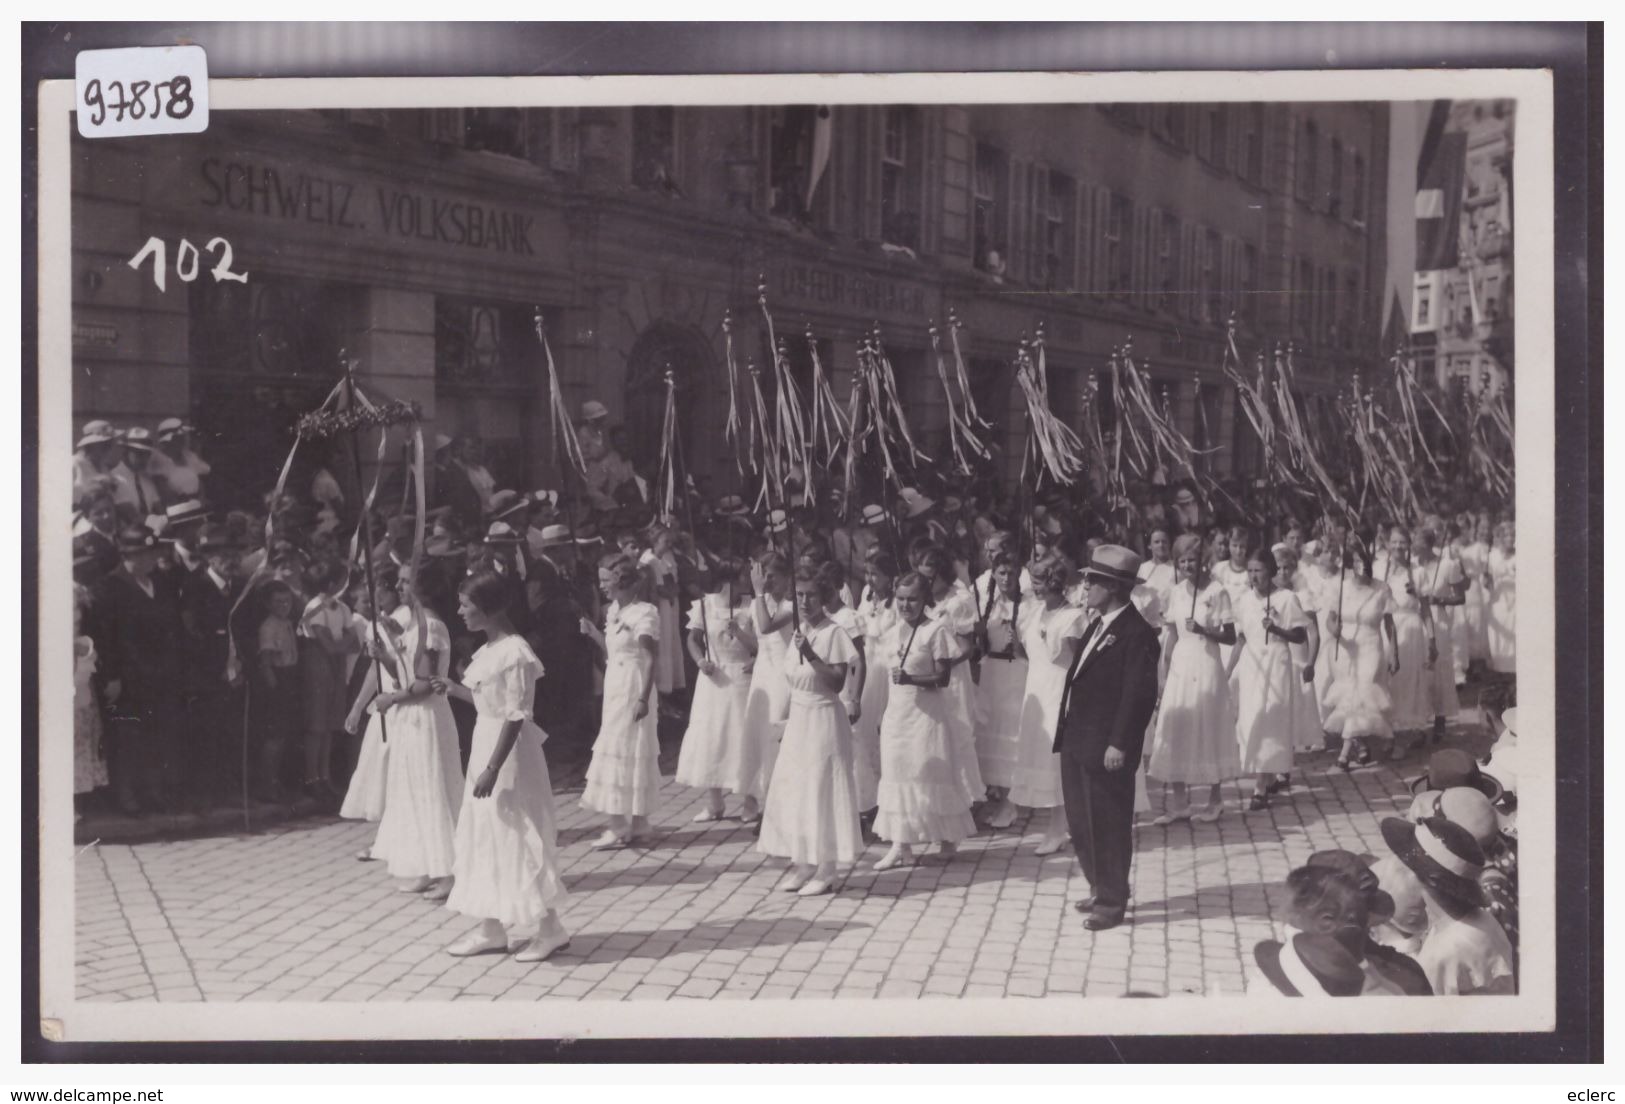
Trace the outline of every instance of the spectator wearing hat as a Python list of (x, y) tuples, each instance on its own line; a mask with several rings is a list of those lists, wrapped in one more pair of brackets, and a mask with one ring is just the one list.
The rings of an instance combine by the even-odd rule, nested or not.
[(85, 423), (75, 447), (72, 466), (73, 497), (76, 502), (82, 501), (86, 494), (95, 487), (104, 486), (110, 489), (113, 485), (113, 470), (123, 459), (117, 431), (105, 420), (93, 420)]
[(1485, 908), (1486, 900), (1480, 882), (1485, 863), (1483, 853), (1468, 830), (1439, 816), (1428, 816), (1417, 825), (1398, 818), (1385, 818), (1380, 827), (1390, 850), (1417, 876), (1428, 915), (1428, 932), (1416, 956), (1437, 995), (1505, 994), (1516, 990), (1513, 950), (1506, 934)]
[(507, 588), (510, 596), (507, 614), (519, 634), (528, 639), (534, 628), (530, 605), (526, 591), (526, 578), (528, 571), (525, 559), (523, 537), (506, 521), (493, 521), (486, 528), (480, 552), (470, 564), (470, 575), (483, 570), (498, 576)]
[(201, 499), (203, 495), (203, 480), (213, 469), (193, 448), (195, 428), (180, 418), (171, 417), (159, 422), (156, 434), (156, 447), (148, 460), (148, 470), (166, 501)]
[(89, 485), (79, 502), (73, 532), (77, 554), (88, 557), (88, 576), (92, 582), (100, 580), (119, 566), (120, 560), (116, 537), (119, 529), (119, 519), (109, 481), (103, 480)]
[[(242, 678), (230, 669), (232, 610), (242, 590), (236, 569), (239, 546), (224, 526), (206, 526), (195, 548), (204, 565), (182, 580), (180, 592), (181, 619), (184, 630), (185, 700), (189, 731), (195, 735), (187, 750), (188, 796), (201, 808), (229, 799), (236, 774), (238, 726), (241, 716), (236, 690)], [(238, 626), (237, 654), (249, 654), (251, 641), (242, 638), (243, 625)]]
[(1094, 551), (1085, 572), (1085, 604), (1098, 615), (1088, 628), (1068, 674), (1054, 746), (1061, 755), (1063, 797), (1071, 836), (1084, 874), (1093, 892), (1075, 907), (1087, 914), (1085, 925), (1090, 930), (1108, 929), (1122, 923), (1130, 893), (1129, 874), (1133, 850), (1135, 774), (1141, 759), (1146, 730), (1155, 707), (1160, 649), (1156, 633), (1136, 611), (1129, 597), (1138, 580), (1139, 557), (1126, 547), (1104, 544)]
[(1290, 898), (1287, 908), (1287, 921), (1295, 931), (1286, 941), (1265, 940), (1254, 947), (1254, 957), (1260, 976), (1248, 985), (1248, 995), (1318, 998), (1359, 996), (1369, 992), (1390, 992), (1386, 985), (1372, 989), (1372, 977), (1363, 964), (1369, 918), (1366, 893), (1336, 869), (1307, 866), (1294, 870), (1286, 880)]
[(148, 473), (148, 460), (153, 451), (151, 431), (139, 426), (127, 429), (121, 434), (122, 456), (110, 473), (114, 481), (114, 498), (122, 513), (129, 519), (140, 521), (161, 512), (162, 499), (152, 478)]
[[(1518, 944), (1518, 900), (1516, 841), (1502, 832), (1502, 816), (1483, 787), (1457, 785), (1442, 789), (1422, 789), (1417, 792), (1407, 816), (1414, 824), (1429, 816), (1440, 816), (1466, 829), (1478, 844), (1487, 861), (1480, 879), (1489, 912), (1500, 924), (1516, 952)], [(1448, 777), (1444, 770), (1429, 770), (1436, 777)]]
[(622, 505), (618, 494), (635, 478), (631, 466), (614, 445), (609, 424), (610, 410), (595, 399), (583, 403), (577, 433), (585, 468), (584, 475), (588, 501), (595, 512), (614, 513)]
[(119, 531), (117, 542), (121, 565), (103, 580), (95, 599), (101, 673), (108, 709), (113, 756), (112, 773), (120, 808), (128, 814), (167, 809), (175, 796), (177, 759), (173, 746), (178, 733), (181, 675), (177, 645), (182, 633), (178, 597), (156, 573), (159, 545), (157, 537), (145, 526), (127, 526)]
[(207, 512), (199, 501), (192, 499), (171, 504), (165, 508), (161, 542), (164, 546), (158, 570), (169, 579), (177, 593), (181, 591), (186, 579), (204, 567), (203, 557), (196, 547), (208, 518)]
[(1376, 873), (1371, 869), (1369, 856), (1362, 857), (1348, 851), (1333, 849), (1314, 853), (1300, 871), (1294, 871), (1287, 881), (1290, 890), (1295, 878), (1308, 871), (1325, 870), (1341, 878), (1358, 889), (1366, 907), (1366, 925), (1363, 942), (1356, 946), (1355, 932), (1350, 932), (1349, 946), (1359, 954), (1366, 977), (1363, 993), (1417, 996), (1432, 995), (1432, 990), (1426, 974), (1414, 958), (1395, 949), (1381, 944), (1371, 937), (1371, 929), (1388, 922), (1395, 914), (1396, 904), (1392, 896), (1383, 889)]

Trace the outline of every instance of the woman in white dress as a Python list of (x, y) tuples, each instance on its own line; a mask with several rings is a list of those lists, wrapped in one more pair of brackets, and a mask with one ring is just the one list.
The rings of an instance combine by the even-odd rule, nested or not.
[(855, 862), (863, 846), (856, 789), (852, 732), (841, 690), (854, 673), (858, 654), (851, 640), (823, 611), (833, 592), (815, 571), (799, 571), (795, 581), (795, 612), (800, 622), (793, 631), (785, 668), (790, 700), (781, 748), (776, 758), (766, 800), (758, 849), (765, 854), (789, 860), (793, 867), (778, 888), (808, 897), (831, 892), (837, 864)]
[(927, 616), (944, 621), (957, 639), (961, 654), (953, 660), (947, 693), (950, 700), (950, 722), (952, 734), (952, 760), (956, 774), (970, 804), (979, 804), (986, 798), (986, 786), (981, 776), (975, 742), (975, 708), (974, 687), (980, 658), (975, 651), (977, 616), (974, 596), (969, 587), (957, 579), (952, 555), (935, 544), (921, 554), (916, 570), (931, 582), (932, 588)]
[(853, 677), (847, 680), (841, 695), (847, 706), (849, 724), (857, 725), (862, 716), (862, 701), (868, 678), (867, 654), (860, 617), (856, 609), (846, 604), (845, 597), (849, 590), (846, 584), (846, 573), (840, 565), (832, 560), (826, 560), (816, 566), (820, 582), (832, 596), (825, 608), (826, 616), (848, 634), (857, 653)]
[[(769, 552), (759, 561), (753, 562), (750, 571), (752, 590), (752, 628), (759, 644), (747, 696), (746, 715), (747, 736), (752, 741), (761, 772), (758, 788), (764, 795), (770, 779), (789, 705), (789, 687), (785, 672), (789, 643), (795, 627), (795, 613), (791, 594), (792, 576), (788, 561), (780, 552)], [(742, 822), (749, 824), (755, 822), (747, 818)]]
[(878, 808), (878, 789), (881, 771), (880, 728), (889, 700), (891, 681), (888, 659), (881, 644), (898, 617), (893, 596), (896, 564), (889, 554), (876, 550), (867, 558), (864, 596), (858, 608), (859, 622), (864, 639), (864, 652), (868, 665), (859, 718), (854, 724), (855, 770), (860, 810), (872, 820)]
[[(1317, 589), (1311, 585), (1309, 578), (1300, 568), (1298, 554), (1286, 541), (1273, 545), (1270, 552), (1276, 567), (1275, 583), (1278, 588), (1295, 594), (1306, 617), (1306, 641), (1301, 644), (1293, 644), (1290, 648), (1297, 675), (1292, 682), (1293, 691), (1307, 700), (1300, 705), (1315, 718), (1315, 724), (1302, 726), (1295, 735), (1294, 751), (1298, 754), (1316, 754), (1325, 748), (1324, 735), (1319, 723), (1320, 709), (1314, 682), (1314, 677), (1321, 641), (1317, 620), (1318, 604)], [(1270, 792), (1290, 791), (1290, 775), (1283, 775), (1278, 777)]]
[(1395, 760), (1402, 759), (1414, 743), (1421, 742), (1435, 715), (1433, 702), (1435, 670), (1439, 657), (1435, 630), (1411, 561), (1411, 538), (1406, 526), (1396, 524), (1389, 530), (1386, 584), (1391, 594), (1390, 610), (1395, 630), (1395, 664), (1390, 675), (1388, 689), (1392, 704), (1391, 724), (1395, 734), (1389, 757)]
[[(1351, 534), (1343, 544), (1342, 597), (1331, 617), (1333, 678), (1326, 696), (1327, 713), (1324, 723), (1326, 730), (1343, 738), (1336, 766), (1343, 769), (1371, 761), (1370, 743), (1392, 738), (1392, 700), (1386, 687), (1396, 656), (1391, 590), (1372, 579), (1373, 559), (1359, 539)], [(1388, 641), (1386, 665), (1383, 637)]]
[(1023, 620), (1019, 652), (1029, 661), (1020, 722), (1018, 761), (1009, 800), (1023, 807), (1049, 810), (1045, 834), (1036, 851), (1041, 855), (1055, 854), (1065, 842), (1067, 829), (1062, 796), (1060, 758), (1053, 748), (1068, 671), (1076, 655), (1086, 627), (1085, 610), (1067, 603), (1065, 595), (1074, 569), (1062, 553), (1052, 552), (1030, 569), (1041, 603)]
[[(1171, 788), (1171, 799), (1164, 813), (1154, 823), (1164, 826), (1187, 818), (1201, 822), (1213, 822), (1222, 815), (1221, 784), (1240, 775), (1240, 762), (1229, 700), (1229, 682), (1220, 653), (1220, 645), (1235, 643), (1235, 630), (1227, 590), (1206, 577), (1201, 537), (1185, 533), (1175, 543), (1172, 558), (1179, 577), (1169, 592), (1168, 621), (1177, 628), (1166, 680), (1158, 710), (1148, 774)], [(1200, 811), (1193, 810), (1187, 788), (1202, 785), (1210, 787), (1206, 804)]]
[(1491, 546), (1493, 531), (1487, 514), (1471, 518), (1469, 525), (1464, 531), (1459, 556), (1469, 586), (1463, 610), (1462, 639), (1466, 642), (1468, 664), (1485, 663), (1488, 657), (1487, 627), (1486, 620), (1487, 596), (1484, 582)]
[(1441, 520), (1434, 518), (1419, 527), (1414, 535), (1413, 573), (1420, 601), (1431, 622), (1437, 655), (1429, 685), (1429, 696), (1433, 722), (1432, 743), (1442, 743), (1447, 720), (1456, 715), (1460, 708), (1456, 690), (1459, 674), (1465, 672), (1465, 659), (1456, 654), (1456, 624), (1467, 586), (1459, 564), (1446, 545), (1439, 547)]
[[(382, 817), (386, 798), (388, 744), (382, 739), (382, 723), (375, 712), (369, 715), (368, 707), (380, 690), (374, 657), (379, 654), (370, 619), (358, 628), (366, 668), (363, 682), (347, 714), (344, 730), (352, 736), (360, 732), (361, 740), (355, 764), (340, 811), (341, 818), (378, 822)], [(398, 593), (393, 586), (379, 583), (369, 604), (363, 590), (357, 592), (361, 599), (357, 605), (364, 618), (378, 617), (379, 635), (387, 641), (391, 635), (398, 634), (399, 624), (389, 616), (398, 608)], [(386, 670), (384, 690), (399, 690), (391, 672)], [(357, 853), (357, 860), (372, 861), (370, 846)], [(363, 731), (361, 720), (368, 717)]]
[(1243, 774), (1255, 777), (1249, 810), (1266, 809), (1272, 777), (1292, 770), (1293, 748), (1304, 725), (1318, 727), (1318, 718), (1311, 715), (1310, 699), (1293, 685), (1299, 677), (1289, 646), (1307, 641), (1307, 618), (1295, 594), (1274, 587), (1275, 565), (1267, 551), (1255, 552), (1248, 558), (1249, 591), (1235, 604), (1234, 613), (1238, 632), (1229, 667), (1238, 691), (1236, 736)]
[(602, 719), (580, 801), (582, 807), (609, 816), (609, 825), (593, 846), (599, 850), (620, 849), (646, 833), (660, 785), (654, 670), (660, 637), (659, 614), (654, 606), (641, 598), (642, 571), (635, 560), (613, 553), (599, 562), (598, 577), (603, 596), (610, 600), (603, 632), (583, 617), (580, 628), (605, 655)]
[(1490, 671), (1498, 675), (1512, 675), (1516, 673), (1515, 624), (1516, 599), (1515, 594), (1515, 525), (1510, 521), (1503, 521), (1495, 527), (1495, 546), (1488, 554), (1484, 573), (1486, 648)]
[(944, 856), (954, 855), (959, 841), (976, 833), (976, 826), (952, 763), (951, 702), (947, 695), (953, 661), (960, 649), (948, 624), (927, 617), (925, 605), (931, 583), (913, 571), (899, 579), (894, 596), (898, 615), (880, 645), (892, 685), (880, 734), (881, 768), (875, 833), (893, 845), (874, 868), (881, 871), (912, 861), (912, 846), (939, 843)]
[(442, 678), (433, 679), (433, 690), (473, 702), (477, 713), (467, 779), (455, 835), (454, 883), (446, 907), (481, 920), (480, 927), (447, 948), (456, 957), (507, 951), (513, 928), (536, 927), (536, 933), (515, 957), (520, 961), (541, 961), (568, 944), (570, 938), (556, 915), (567, 894), (560, 876), (551, 781), (543, 751), (546, 735), (532, 720), (536, 682), (543, 668), (523, 638), (514, 632), (506, 610), (512, 592), (507, 581), (483, 570), (462, 584), (457, 612), (470, 631), (485, 633), (486, 641), (467, 664), (461, 684)]
[(981, 655), (980, 678), (975, 687), (975, 739), (979, 769), (988, 793), (987, 823), (994, 828), (1008, 828), (1014, 821), (1018, 810), (1008, 796), (1018, 760), (1020, 720), (1027, 676), (1027, 659), (1017, 654), (1020, 620), (1039, 604), (1034, 596), (1023, 600), (1020, 566), (1012, 552), (1002, 550), (994, 556), (988, 602), (980, 609), (978, 638)]
[(1143, 584), (1164, 595), (1174, 587), (1176, 580), (1176, 566), (1172, 557), (1169, 533), (1166, 529), (1158, 528), (1150, 532), (1147, 544), (1149, 555), (1139, 568), (1138, 577)]
[(386, 715), (390, 747), (386, 768), (387, 788), (382, 817), (372, 849), (372, 857), (386, 862), (391, 876), (409, 879), (400, 892), (424, 894), (429, 900), (445, 900), (450, 891), (455, 860), (455, 833), (465, 782), (459, 751), (457, 727), (446, 697), (434, 691), (433, 680), (448, 677), (451, 643), (446, 625), (423, 605), (419, 601), (402, 607), (396, 614), (406, 613), (399, 638), (393, 646), (403, 688), (379, 694), (370, 709)]
[(742, 562), (724, 560), (717, 564), (712, 590), (693, 603), (688, 612), (688, 647), (698, 671), (688, 722), (679, 753), (675, 779), (682, 785), (706, 789), (706, 805), (693, 819), (699, 823), (719, 821), (724, 815), (724, 791), (743, 797), (742, 820), (756, 820), (763, 790), (758, 746), (750, 740), (746, 722), (746, 708), (756, 647)]
[(651, 530), (651, 547), (642, 553), (639, 564), (649, 573), (653, 589), (652, 599), (659, 616), (660, 635), (657, 645), (655, 664), (655, 677), (658, 693), (666, 695), (685, 688), (686, 681), (677, 611), (679, 573), (673, 531), (664, 525), (656, 525)]

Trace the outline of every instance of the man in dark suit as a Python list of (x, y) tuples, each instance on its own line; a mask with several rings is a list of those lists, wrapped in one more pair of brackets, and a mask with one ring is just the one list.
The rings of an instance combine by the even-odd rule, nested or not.
[(1074, 906), (1086, 914), (1085, 927), (1093, 931), (1111, 928), (1122, 922), (1129, 895), (1129, 874), (1133, 851), (1134, 777), (1142, 754), (1144, 735), (1157, 701), (1158, 636), (1129, 601), (1141, 559), (1129, 549), (1114, 545), (1099, 546), (1084, 571), (1086, 605), (1096, 616), (1087, 631), (1068, 676), (1054, 747), (1061, 756), (1063, 796), (1070, 834), (1083, 872), (1093, 894)]
[[(181, 616), (185, 632), (183, 689), (186, 707), (188, 798), (199, 811), (230, 800), (239, 781), (236, 749), (240, 746), (242, 717), (240, 701), (236, 692), (241, 679), (233, 680), (228, 669), (231, 651), (228, 635), (231, 611), (241, 592), (241, 581), (236, 576), (237, 557), (241, 549), (223, 526), (206, 527), (195, 550), (205, 565), (186, 576), (180, 588)], [(252, 642), (243, 636), (249, 617), (245, 614), (237, 628), (239, 657), (252, 653)]]

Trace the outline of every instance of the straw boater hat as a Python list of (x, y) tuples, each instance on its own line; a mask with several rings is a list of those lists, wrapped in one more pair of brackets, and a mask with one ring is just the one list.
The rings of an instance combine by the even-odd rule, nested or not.
[(1095, 549), (1090, 561), (1083, 571), (1085, 580), (1098, 579), (1130, 589), (1139, 583), (1138, 574), (1141, 558), (1130, 549), (1117, 545), (1103, 544)]
[(538, 545), (541, 549), (564, 546), (573, 544), (573, 538), (570, 530), (566, 525), (552, 524), (542, 528)]
[(1466, 829), (1485, 852), (1497, 844), (1501, 829), (1501, 816), (1487, 797), (1477, 789), (1459, 786), (1444, 790), (1420, 792), (1414, 799), (1406, 817), (1413, 823), (1419, 823), (1427, 817), (1441, 817)]
[(164, 516), (167, 527), (173, 528), (193, 523), (206, 521), (210, 513), (197, 499), (188, 499), (166, 507)]
[(575, 533), (575, 543), (580, 547), (586, 547), (602, 544), (602, 538), (595, 524), (588, 522), (581, 525)]
[(521, 539), (520, 535), (510, 526), (506, 522), (497, 521), (490, 525), (484, 538), (484, 543), (488, 545), (506, 545), (519, 543)]
[(936, 505), (935, 501), (927, 497), (915, 488), (903, 488), (899, 493), (899, 498), (905, 509), (904, 516), (908, 519), (914, 518), (930, 510)]
[(1493, 803), (1501, 800), (1504, 795), (1504, 788), (1499, 780), (1483, 772), (1474, 758), (1463, 749), (1446, 748), (1430, 755), (1426, 772), (1409, 784), (1413, 793), (1465, 786), (1479, 791)]
[(1307, 997), (1360, 995), (1365, 985), (1365, 974), (1357, 957), (1336, 939), (1329, 935), (1297, 933), (1287, 942), (1264, 941), (1256, 945), (1254, 955), (1260, 970), (1275, 988), (1285, 995)]
[(104, 420), (93, 420), (84, 424), (81, 437), (75, 447), (82, 448), (96, 444), (113, 442), (119, 440), (118, 435), (110, 423)]
[(170, 417), (160, 422), (157, 428), (156, 437), (159, 442), (166, 442), (179, 436), (196, 432), (195, 427), (186, 422), (182, 418)]
[(509, 489), (496, 490), (492, 495), (486, 516), (489, 520), (498, 521), (508, 518), (529, 508), (530, 500), (528, 496), (517, 491)]
[(589, 423), (608, 418), (610, 412), (603, 404), (595, 400), (588, 400), (581, 406), (581, 416), (583, 421)]
[(863, 507), (858, 518), (858, 523), (863, 526), (873, 527), (885, 524), (888, 519), (887, 513), (883, 507), (877, 504), (868, 504)]
[(1389, 847), (1426, 887), (1461, 904), (1473, 907), (1483, 907), (1485, 900), (1479, 881), (1484, 869), (1484, 854), (1468, 830), (1441, 817), (1426, 817), (1417, 826), (1398, 818), (1386, 818), (1381, 823), (1382, 834)]
[(152, 452), (152, 432), (142, 426), (136, 426), (125, 430), (121, 435), (122, 443), (127, 447)]

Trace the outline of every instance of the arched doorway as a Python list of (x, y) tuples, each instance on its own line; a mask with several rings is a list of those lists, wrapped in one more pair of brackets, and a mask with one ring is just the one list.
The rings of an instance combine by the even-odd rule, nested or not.
[(715, 387), (711, 387), (711, 350), (702, 336), (687, 327), (661, 322), (653, 324), (639, 336), (628, 359), (624, 399), (625, 454), (638, 474), (650, 482), (652, 492), (660, 463), (660, 451), (666, 396), (665, 372), (668, 367), (673, 371), (677, 397), (677, 427), (685, 460), (697, 481), (711, 473), (721, 434), (704, 434), (704, 441), (696, 441), (695, 425), (709, 425)]

